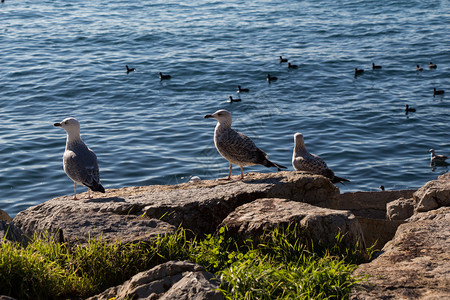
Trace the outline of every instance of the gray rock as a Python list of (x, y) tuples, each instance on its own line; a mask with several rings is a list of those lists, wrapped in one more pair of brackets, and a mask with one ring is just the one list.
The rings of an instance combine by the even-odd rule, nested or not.
[(415, 212), (424, 212), (428, 211), (444, 206), (450, 206), (450, 173), (446, 173), (438, 177), (438, 179), (429, 182), (415, 192), (413, 196), (415, 203)]
[(203, 267), (186, 261), (169, 261), (169, 262), (159, 265), (149, 270), (137, 274), (120, 286), (113, 287), (108, 289), (102, 293), (87, 299), (94, 300), (105, 300), (113, 298), (117, 300), (128, 299), (202, 299), (220, 300), (223, 299), (223, 295), (217, 290), (220, 285), (220, 281), (216, 280), (214, 274), (205, 271)]
[(400, 198), (396, 200), (388, 203), (387, 206), (387, 219), (390, 220), (405, 220), (410, 217), (414, 214), (414, 201), (412, 198), (408, 199), (402, 198)]
[(362, 283), (354, 292), (351, 299), (447, 299), (450, 294), (450, 207), (443, 207), (438, 209), (424, 213), (418, 213), (410, 218), (407, 223), (400, 225), (394, 237), (382, 250), (382, 254), (368, 264), (361, 265), (355, 272), (355, 276), (369, 275), (368, 281)]
[(363, 235), (359, 222), (354, 215), (347, 211), (334, 210), (313, 206), (309, 204), (297, 202), (285, 199), (273, 198), (266, 198), (262, 199), (258, 199), (250, 203), (240, 206), (225, 219), (221, 225), (228, 227), (228, 234), (244, 239), (257, 237), (268, 231), (278, 227), (285, 227), (291, 223), (297, 224), (297, 228), (301, 231), (301, 236), (304, 243), (309, 243), (311, 239), (315, 243), (328, 247), (334, 245), (336, 236), (340, 233), (344, 234), (343, 242), (341, 246), (348, 248), (353, 248), (358, 241), (363, 248), (365, 245)]
[(243, 181), (226, 181), (208, 180), (171, 186), (158, 186), (132, 187), (106, 191), (107, 198), (73, 200), (70, 196), (59, 197), (22, 211), (14, 219), (15, 223), (28, 235), (45, 231), (55, 232), (61, 228), (67, 241), (86, 241), (89, 233), (95, 238), (103, 232), (103, 240), (119, 240), (126, 241), (145, 240), (158, 234), (173, 232), (174, 228), (181, 225), (197, 234), (212, 233), (225, 217), (237, 207), (241, 205), (262, 197), (280, 197), (321, 205), (336, 201), (340, 191), (330, 181), (323, 176), (292, 172), (267, 173), (249, 173)]
[(14, 223), (2, 220), (0, 220), (0, 245), (3, 241), (10, 242), (17, 242), (26, 245), (27, 242), (23, 235), (22, 230), (14, 225)]

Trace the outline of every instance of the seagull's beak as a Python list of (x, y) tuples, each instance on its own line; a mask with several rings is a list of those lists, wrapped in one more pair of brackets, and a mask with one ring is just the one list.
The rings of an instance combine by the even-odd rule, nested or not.
[(205, 115), (204, 118), (213, 118), (213, 116), (209, 114), (207, 115)]
[(59, 123), (54, 123), (54, 126), (57, 127), (61, 127), (61, 123), (57, 122)]

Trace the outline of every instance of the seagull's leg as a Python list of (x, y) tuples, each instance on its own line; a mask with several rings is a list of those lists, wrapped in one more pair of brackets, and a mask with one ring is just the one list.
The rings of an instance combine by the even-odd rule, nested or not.
[(87, 199), (92, 199), (92, 196), (90, 194), (90, 190), (88, 187), (88, 194)]
[(241, 175), (240, 179), (242, 180), (244, 177), (243, 170), (243, 166), (240, 166), (241, 171)]
[(74, 198), (72, 199), (77, 200), (78, 198), (76, 196), (76, 184), (74, 181)]
[(228, 177), (224, 178), (220, 178), (217, 180), (229, 180), (231, 179), (232, 165), (230, 162), (229, 173)]

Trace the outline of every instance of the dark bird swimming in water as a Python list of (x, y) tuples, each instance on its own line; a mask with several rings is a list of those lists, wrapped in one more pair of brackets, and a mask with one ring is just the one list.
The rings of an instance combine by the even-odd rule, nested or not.
[(273, 76), (273, 77), (269, 75), (271, 74), (267, 74), (267, 80), (270, 84), (270, 82), (278, 80), (278, 78)]
[(238, 92), (237, 90), (238, 93), (245, 92), (249, 92), (249, 89), (247, 88), (241, 88), (240, 84), (239, 86), (238, 84)]
[(284, 62), (288, 62), (288, 59), (282, 58), (282, 56), (279, 56), (279, 59), (280, 63)]
[(373, 62), (372, 65), (372, 69), (382, 69), (382, 66), (378, 65), (375, 65)]
[(159, 73), (160, 80), (166, 80), (171, 79), (171, 76), (169, 75), (165, 75), (160, 72)]
[(429, 68), (432, 69), (436, 69), (437, 67), (437, 65), (432, 63), (431, 61), (429, 64)]
[(416, 65), (416, 70), (419, 71), (423, 71), (423, 68), (418, 65)]
[(359, 75), (363, 74), (364, 70), (365, 69), (360, 69), (354, 68), (354, 72), (355, 76), (358, 75)]
[(127, 64), (126, 66), (127, 74), (131, 72), (136, 71), (136, 69), (134, 68), (129, 68)]
[(433, 96), (438, 95), (442, 95), (446, 92), (443, 90), (436, 90), (436, 88), (433, 88)]
[(298, 65), (294, 65), (290, 63), (288, 63), (288, 68), (297, 69), (298, 67)]
[(408, 104), (406, 104), (405, 107), (405, 111), (406, 113), (411, 112), (416, 112), (416, 109), (411, 107), (410, 108)]
[(228, 102), (241, 102), (241, 99), (239, 98), (236, 99), (231, 96), (229, 96), (229, 98)]

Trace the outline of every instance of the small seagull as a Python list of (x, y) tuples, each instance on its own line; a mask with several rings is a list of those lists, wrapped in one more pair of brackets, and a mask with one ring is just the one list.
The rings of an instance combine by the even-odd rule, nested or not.
[(328, 168), (327, 164), (318, 156), (308, 152), (304, 143), (304, 139), (302, 133), (296, 133), (294, 136), (294, 147), (292, 161), (293, 166), (296, 171), (305, 171), (324, 176), (331, 180), (332, 183), (338, 183), (349, 182), (349, 180), (336, 176), (332, 170)]
[(419, 71), (423, 71), (423, 68), (418, 65), (416, 65), (416, 70)]
[(295, 69), (299, 68), (298, 67), (298, 65), (293, 65), (290, 63), (288, 63), (288, 68)]
[(360, 69), (354, 68), (354, 72), (355, 76), (363, 74), (364, 70), (365, 69)]
[(431, 154), (431, 163), (441, 163), (445, 162), (445, 160), (449, 158), (448, 156), (444, 155), (436, 155), (434, 149), (430, 149), (429, 151)]
[(409, 106), (407, 103), (405, 106), (405, 110), (406, 114), (409, 112), (416, 112), (416, 109), (414, 108), (409, 107)]
[(171, 79), (171, 76), (169, 75), (163, 75), (160, 71), (159, 74), (160, 80), (166, 80)]
[(436, 69), (437, 67), (437, 65), (432, 63), (431, 61), (429, 64), (429, 68), (432, 69)]
[(279, 59), (280, 63), (284, 62), (288, 62), (288, 59), (282, 58), (282, 56), (279, 56)]
[(80, 134), (80, 123), (74, 118), (65, 118), (62, 122), (54, 123), (54, 127), (61, 127), (66, 131), (67, 135), (65, 151), (63, 157), (63, 164), (64, 170), (67, 175), (74, 183), (74, 198), (76, 201), (76, 187), (77, 183), (88, 187), (88, 199), (91, 199), (90, 190), (105, 193), (105, 190), (100, 181), (99, 169), (96, 156), (94, 152), (86, 146), (86, 145), (82, 140)]
[(271, 74), (267, 74), (267, 80), (270, 84), (270, 82), (278, 80), (278, 78), (273, 76), (273, 77), (269, 75)]
[(238, 91), (236, 92), (240, 93), (245, 92), (249, 92), (249, 89), (247, 88), (241, 88), (240, 84), (239, 86), (238, 84)]
[(433, 96), (438, 95), (442, 95), (446, 92), (443, 90), (436, 90), (436, 88), (433, 88)]
[(226, 110), (219, 110), (212, 114), (205, 115), (204, 118), (214, 118), (218, 122), (215, 128), (214, 137), (214, 141), (216, 148), (221, 156), (225, 158), (230, 164), (228, 177), (224, 179), (229, 180), (231, 179), (232, 164), (240, 166), (241, 172), (240, 180), (244, 178), (243, 169), (244, 166), (261, 165), (268, 167), (276, 167), (279, 172), (281, 168), (286, 169), (286, 167), (275, 163), (269, 160), (268, 155), (263, 150), (259, 149), (251, 139), (245, 135), (231, 128), (232, 120), (231, 113)]
[(373, 62), (372, 65), (372, 69), (382, 69), (382, 66), (378, 65), (375, 65)]
[(380, 185), (379, 188), (381, 191), (385, 191), (385, 187), (382, 185)]
[(240, 98), (234, 99), (236, 98), (232, 98), (232, 96), (229, 96), (229, 98), (228, 102), (241, 102), (241, 99)]
[(126, 66), (127, 74), (131, 72), (136, 71), (136, 69), (134, 68), (129, 68), (127, 64)]

